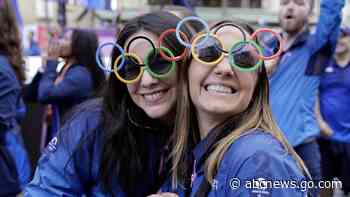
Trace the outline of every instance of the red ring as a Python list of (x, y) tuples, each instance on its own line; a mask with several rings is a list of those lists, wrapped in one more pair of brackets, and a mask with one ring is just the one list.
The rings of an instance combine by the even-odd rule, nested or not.
[(263, 32), (269, 32), (273, 34), (275, 35), (273, 36), (276, 36), (279, 41), (279, 47), (280, 47), (278, 52), (275, 54), (271, 56), (265, 57), (259, 54), (257, 54), (257, 57), (260, 59), (265, 60), (269, 60), (274, 59), (279, 56), (280, 56), (283, 50), (283, 41), (281, 36), (276, 32), (271, 29), (267, 28), (261, 28), (257, 30), (251, 35), (251, 39), (254, 40), (256, 39), (258, 33)]
[[(178, 61), (182, 59), (186, 56), (188, 50), (186, 47), (185, 49), (181, 55), (174, 57), (170, 57), (165, 54), (163, 50), (159, 50), (160, 55), (165, 59), (169, 61)], [(169, 29), (165, 31), (160, 35), (160, 36), (158, 40), (159, 48), (161, 47), (161, 44), (167, 34), (172, 33), (176, 33), (176, 29)], [(187, 37), (186, 34), (180, 31), (180, 33), (184, 38), (186, 42), (190, 42), (189, 41)]]

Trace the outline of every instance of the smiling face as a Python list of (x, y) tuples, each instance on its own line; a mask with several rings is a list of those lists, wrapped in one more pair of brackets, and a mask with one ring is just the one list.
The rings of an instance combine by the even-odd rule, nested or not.
[[(161, 119), (166, 121), (172, 118), (174, 114), (174, 107), (176, 102), (177, 78), (176, 72), (172, 72), (167, 78), (161, 79), (156, 78), (150, 75), (149, 71), (144, 71), (139, 81), (135, 83), (129, 84), (127, 86), (128, 91), (134, 103), (143, 110), (150, 117), (156, 119)], [(144, 58), (147, 54), (152, 48), (149, 42), (143, 39), (137, 39), (130, 44), (129, 52), (137, 55), (144, 63)], [(140, 31), (129, 38), (127, 42), (133, 38), (137, 36), (145, 36), (149, 38), (154, 44), (157, 43), (157, 36), (149, 32), (144, 31)]]
[(337, 55), (341, 55), (349, 52), (350, 50), (350, 36), (343, 36), (339, 39), (338, 40), (336, 48), (336, 53)]
[(306, 24), (310, 13), (311, 7), (311, 0), (280, 0), (279, 20), (282, 28), (285, 32), (292, 34), (298, 33)]
[[(202, 117), (206, 116), (207, 118), (216, 119), (222, 121), (245, 110), (248, 106), (251, 100), (256, 85), (257, 77), (257, 72), (243, 72), (231, 68), (228, 57), (226, 56), (217, 64), (212, 66), (204, 65), (193, 59), (190, 64), (188, 72), (190, 97), (197, 111), (197, 116)], [(223, 27), (217, 34), (218, 38), (224, 43), (232, 45), (239, 40), (243, 39), (240, 31), (227, 27)]]

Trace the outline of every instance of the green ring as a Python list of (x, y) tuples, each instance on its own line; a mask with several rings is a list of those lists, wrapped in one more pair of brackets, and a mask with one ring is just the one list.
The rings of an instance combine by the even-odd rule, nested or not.
[(257, 49), (260, 54), (262, 54), (262, 48), (254, 42), (250, 40), (245, 40), (247, 41), (241, 41), (232, 46), (229, 52), (229, 62), (231, 66), (232, 67), (241, 71), (248, 72), (257, 70), (262, 64), (263, 62), (262, 58), (261, 60), (260, 58), (256, 65), (250, 68), (243, 68), (235, 64), (234, 59), (232, 53), (233, 55), (233, 50), (238, 46), (242, 44), (247, 44), (245, 43), (252, 44)]
[[(154, 49), (152, 48), (147, 54), (145, 57), (144, 64), (145, 62), (145, 70), (146, 70), (153, 76), (157, 78), (165, 78), (169, 76), (175, 69), (176, 67), (176, 63), (175, 61), (171, 61), (172, 65), (170, 69), (167, 73), (160, 75), (156, 73), (155, 73), (150, 69), (149, 62), (149, 56), (153, 53)], [(165, 47), (161, 47), (156, 50), (163, 50), (168, 56), (169, 54), (172, 59), (174, 56), (174, 55), (171, 51), (171, 50)]]

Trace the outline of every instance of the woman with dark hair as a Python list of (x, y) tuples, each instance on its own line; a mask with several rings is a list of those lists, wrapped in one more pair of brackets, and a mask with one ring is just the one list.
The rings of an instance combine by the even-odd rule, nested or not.
[[(53, 114), (46, 119), (50, 121), (51, 131), (44, 139), (45, 143), (55, 136), (60, 126), (59, 126), (65, 114), (74, 106), (95, 95), (101, 86), (105, 78), (103, 71), (99, 70), (94, 59), (98, 44), (97, 36), (94, 32), (77, 29), (68, 30), (60, 40), (54, 40), (50, 43), (48, 51), (48, 59), (45, 71), (41, 77), (38, 89), (38, 101), (45, 104), (50, 104), (46, 114)], [(58, 60), (57, 62), (58, 57), (64, 58), (64, 65), (59, 73), (57, 72)]]
[(24, 146), (20, 129), (20, 122), (24, 117), (26, 109), (21, 96), (21, 87), (25, 78), (23, 70), (23, 60), (21, 52), (21, 40), (18, 28), (16, 25), (16, 20), (14, 12), (11, 6), (11, 0), (3, 0), (0, 4), (0, 178), (0, 196), (14, 196), (20, 192), (22, 187), (28, 182), (31, 174), (29, 161)]
[[(180, 19), (168, 12), (158, 12), (144, 15), (131, 20), (124, 27), (118, 36), (117, 43), (126, 50), (124, 65), (109, 77), (103, 98), (89, 101), (82, 104), (68, 117), (58, 136), (50, 142), (46, 152), (40, 159), (34, 178), (26, 189), (25, 196), (95, 196), (142, 197), (157, 192), (169, 172), (167, 158), (168, 154), (167, 147), (170, 143), (175, 115), (175, 111), (178, 75), (185, 64), (185, 59), (176, 62), (167, 60), (159, 55), (159, 50), (164, 50), (170, 56), (179, 56), (185, 49), (177, 40), (174, 34), (169, 34), (162, 45), (164, 49), (155, 47), (160, 35), (168, 29), (175, 28)], [(116, 47), (112, 55), (112, 62), (117, 64), (122, 57)], [(187, 37), (191, 38), (190, 31), (186, 28), (181, 29)], [(155, 71), (164, 71), (168, 74), (155, 75)], [(143, 72), (136, 72), (143, 68)]]
[[(303, 162), (288, 143), (276, 124), (273, 118), (269, 104), (269, 84), (258, 41), (252, 38), (253, 30), (249, 25), (228, 21), (224, 21), (213, 26), (211, 33), (216, 35), (211, 36), (208, 42), (200, 47), (193, 47), (190, 63), (178, 84), (182, 95), (178, 95), (177, 107), (177, 115), (174, 134), (176, 135), (173, 151), (173, 168), (172, 184), (166, 184), (162, 191), (174, 192), (181, 196), (189, 197), (222, 196), (230, 197), (237, 196), (294, 196), (305, 196), (308, 188), (302, 184), (308, 174)], [(289, 182), (295, 186), (287, 187), (275, 186), (274, 182), (282, 184)], [(229, 54), (224, 54), (223, 49), (228, 51), (228, 46), (232, 47)], [(198, 39), (194, 39), (192, 45), (196, 45), (196, 40), (201, 40), (199, 35)], [(156, 194), (151, 197), (166, 196), (162, 194)]]

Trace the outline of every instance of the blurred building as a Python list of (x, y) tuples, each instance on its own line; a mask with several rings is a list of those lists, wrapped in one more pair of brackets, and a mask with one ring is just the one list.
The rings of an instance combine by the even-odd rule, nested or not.
[[(102, 0), (98, 1), (88, 0), (62, 0), (67, 2), (66, 10), (67, 22), (67, 26), (82, 27), (98, 27), (104, 24), (113, 23), (116, 19), (127, 20), (142, 13), (161, 9), (161, 7), (172, 3), (172, 0)], [(188, 0), (189, 4), (193, 5), (198, 15), (208, 20), (236, 18), (244, 19), (253, 23), (268, 24), (277, 24), (278, 20), (277, 16), (280, 0)], [(24, 24), (43, 23), (53, 23), (57, 22), (58, 14), (58, 2), (61, 0), (28, 0), (26, 1), (19, 1), (20, 10), (23, 18)], [(344, 12), (344, 22), (350, 25), (350, 6), (348, 2)], [(98, 2), (95, 8), (87, 8), (87, 2)], [(316, 6), (314, 17), (316, 20), (319, 12), (319, 6)], [(320, 0), (316, 0), (318, 5)]]

